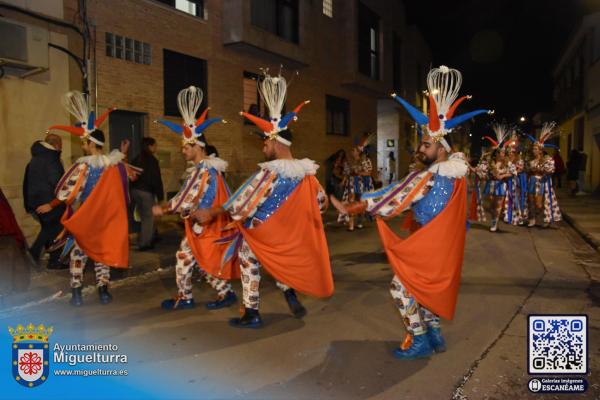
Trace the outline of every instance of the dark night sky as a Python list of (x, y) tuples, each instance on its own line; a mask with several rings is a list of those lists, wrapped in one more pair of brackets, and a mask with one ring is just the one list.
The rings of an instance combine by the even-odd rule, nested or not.
[(463, 94), (472, 94), (473, 98), (463, 110), (478, 108), (491, 108), (496, 110), (496, 118), (515, 123), (519, 115), (532, 116), (537, 111), (552, 111), (552, 72), (573, 31), (582, 16), (600, 10), (600, 0), (406, 0), (405, 4), (409, 23), (417, 25), (431, 48), (434, 67), (442, 64), (458, 69), (463, 73)]

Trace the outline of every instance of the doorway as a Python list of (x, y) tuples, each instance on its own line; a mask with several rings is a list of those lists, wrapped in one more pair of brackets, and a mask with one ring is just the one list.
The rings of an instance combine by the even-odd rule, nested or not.
[(144, 126), (147, 114), (136, 112), (120, 110), (116, 110), (110, 113), (109, 118), (110, 144), (110, 150), (119, 149), (121, 141), (126, 139), (130, 141), (130, 146), (128, 156), (127, 154), (129, 160), (133, 160), (140, 154), (141, 150), (142, 139), (144, 136)]

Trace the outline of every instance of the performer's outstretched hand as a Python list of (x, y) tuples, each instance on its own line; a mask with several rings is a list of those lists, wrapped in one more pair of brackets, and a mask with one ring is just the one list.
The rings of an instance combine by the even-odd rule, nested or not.
[(342, 214), (348, 214), (348, 212), (344, 204), (332, 195), (330, 195), (330, 200), (332, 205)]

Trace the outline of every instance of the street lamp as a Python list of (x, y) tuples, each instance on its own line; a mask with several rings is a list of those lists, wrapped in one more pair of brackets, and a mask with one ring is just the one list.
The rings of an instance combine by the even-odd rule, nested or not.
[(519, 122), (525, 122), (526, 120), (527, 119), (523, 116), (521, 116), (519, 120), (521, 121)]

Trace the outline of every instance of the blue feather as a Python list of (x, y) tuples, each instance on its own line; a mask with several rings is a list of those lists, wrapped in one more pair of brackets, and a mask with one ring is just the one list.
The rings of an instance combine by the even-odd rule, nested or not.
[(278, 125), (280, 127), (278, 128), (284, 129), (291, 121), (296, 115), (296, 113), (294, 112), (289, 112), (291, 113), (287, 113), (280, 121)]
[(561, 149), (557, 146), (553, 144), (548, 144), (550, 143), (546, 144), (545, 142), (544, 147), (546, 147), (553, 148), (559, 150)]
[(480, 109), (480, 110), (473, 111), (453, 118), (445, 122), (444, 127), (447, 129), (451, 129), (468, 120), (480, 114), (487, 113), (489, 110)]
[(527, 137), (532, 143), (536, 143), (537, 141), (537, 139), (531, 135), (528, 134), (526, 135)]
[(420, 125), (425, 125), (429, 123), (428, 117), (416, 108), (411, 105), (399, 96), (395, 95), (393, 98), (403, 106), (414, 120)]
[(89, 115), (87, 126), (87, 127), (89, 130), (93, 130), (94, 128), (95, 120), (95, 116), (94, 111), (91, 111)]
[(208, 120), (207, 120), (200, 125), (195, 128), (195, 133), (199, 134), (200, 133), (201, 133), (209, 126), (216, 122), (218, 122), (222, 121), (222, 118), (213, 118)]
[(161, 120), (156, 121), (164, 125), (170, 129), (177, 134), (181, 135), (183, 131), (183, 127), (170, 121), (164, 120), (161, 119)]

